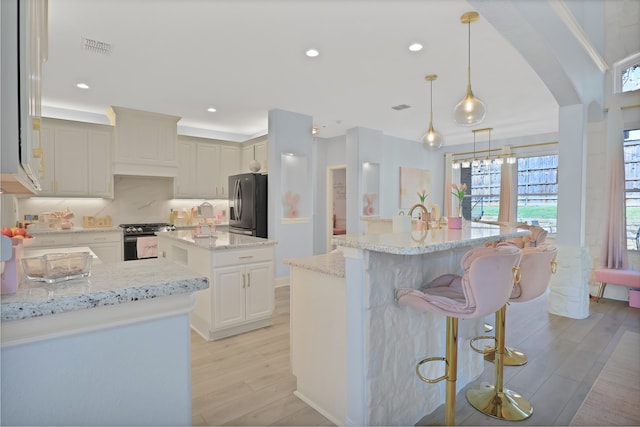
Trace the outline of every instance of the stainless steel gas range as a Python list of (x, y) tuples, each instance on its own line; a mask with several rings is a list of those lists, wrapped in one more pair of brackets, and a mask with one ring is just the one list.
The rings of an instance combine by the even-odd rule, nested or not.
[(119, 226), (123, 231), (123, 247), (124, 261), (152, 258), (157, 258), (157, 237), (155, 233), (175, 230), (175, 226), (165, 223), (148, 223), (146, 224), (120, 224)]

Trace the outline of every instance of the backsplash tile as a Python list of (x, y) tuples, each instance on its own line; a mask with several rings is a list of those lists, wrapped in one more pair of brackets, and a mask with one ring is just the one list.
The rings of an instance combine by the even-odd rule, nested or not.
[(111, 216), (113, 225), (123, 223), (144, 223), (169, 222), (169, 214), (171, 209), (177, 210), (188, 209), (207, 201), (214, 206), (214, 213), (219, 213), (226, 218), (228, 211), (228, 201), (219, 199), (214, 200), (194, 199), (173, 199), (173, 179), (161, 177), (118, 176), (114, 178), (114, 200), (105, 199), (30, 197), (17, 199), (18, 218), (22, 219), (25, 214), (39, 214), (44, 212), (61, 211), (67, 208), (75, 213), (74, 226), (82, 226), (82, 219), (83, 215), (98, 216)]

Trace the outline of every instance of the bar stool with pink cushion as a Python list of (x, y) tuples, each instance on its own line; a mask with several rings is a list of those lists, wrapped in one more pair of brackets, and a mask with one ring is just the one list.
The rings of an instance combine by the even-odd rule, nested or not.
[[(509, 303), (522, 303), (530, 301), (537, 298), (545, 293), (549, 285), (551, 276), (556, 270), (556, 265), (557, 248), (553, 246), (543, 245), (538, 247), (531, 247), (522, 249), (523, 256), (519, 269), (519, 281), (514, 282), (514, 288)], [(503, 361), (504, 365), (511, 366), (520, 366), (526, 364), (528, 359), (525, 353), (509, 346), (505, 346)], [(495, 357), (495, 351), (488, 351), (485, 356), (486, 361), (493, 362)]]
[[(467, 400), (475, 409), (489, 416), (508, 421), (521, 421), (530, 417), (533, 412), (533, 408), (527, 399), (515, 392), (503, 387), (503, 375), (505, 352), (505, 334), (506, 304), (496, 312), (495, 347), (488, 350), (495, 356), (495, 384), (481, 384), (471, 388), (466, 393)], [(551, 275), (556, 270), (556, 262), (557, 248), (549, 246), (542, 246), (522, 249), (522, 258), (518, 267), (510, 302), (523, 302), (531, 300), (543, 294), (547, 289)], [(473, 344), (477, 339), (494, 337), (477, 337), (471, 340), (471, 347), (478, 352), (484, 352), (475, 348)]]
[[(435, 383), (446, 379), (445, 412), (445, 424), (455, 425), (455, 403), (456, 399), (458, 318), (482, 318), (504, 306), (510, 297), (513, 288), (514, 272), (518, 265), (521, 257), (521, 251), (513, 246), (494, 248), (478, 248), (468, 251), (460, 262), (465, 272), (463, 276), (448, 274), (439, 277), (419, 289), (403, 288), (396, 289), (396, 301), (422, 311), (432, 311), (447, 316), (446, 331), (446, 357), (432, 357), (421, 360), (416, 366), (416, 373), (421, 380), (428, 383)], [(421, 365), (435, 361), (445, 361), (445, 373), (442, 377), (431, 379), (424, 377), (420, 371)]]

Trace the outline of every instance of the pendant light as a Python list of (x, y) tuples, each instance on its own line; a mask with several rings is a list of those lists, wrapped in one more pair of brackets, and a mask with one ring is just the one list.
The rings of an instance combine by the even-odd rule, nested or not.
[(430, 81), (430, 116), (429, 127), (427, 133), (423, 136), (422, 140), (425, 148), (431, 151), (440, 149), (443, 145), (443, 140), (442, 135), (438, 132), (434, 130), (433, 125), (433, 107), (432, 105), (433, 93), (432, 89), (433, 81), (437, 79), (437, 75), (434, 74), (425, 76), (425, 80)]
[(260, 170), (261, 166), (260, 162), (255, 159), (255, 145), (254, 143), (253, 150), (253, 158), (249, 163), (249, 165), (248, 165), (251, 172), (256, 173)]
[(471, 47), (470, 24), (478, 20), (480, 15), (474, 11), (465, 13), (461, 17), (461, 23), (468, 25), (468, 83), (465, 96), (456, 106), (454, 110), (454, 119), (458, 124), (470, 126), (479, 124), (485, 117), (486, 113), (486, 109), (483, 102), (478, 98), (474, 96), (471, 87), (471, 80), (470, 53)]
[(489, 166), (492, 164), (491, 151), (491, 132), (492, 128), (488, 128), (486, 129), (489, 133), (489, 137), (488, 154), (483, 163), (484, 163), (485, 166)]
[(473, 151), (473, 158), (471, 162), (471, 166), (476, 168), (479, 167), (480, 163), (478, 159), (476, 157), (476, 134), (477, 130), (474, 130), (473, 133), (473, 142), (474, 146)]

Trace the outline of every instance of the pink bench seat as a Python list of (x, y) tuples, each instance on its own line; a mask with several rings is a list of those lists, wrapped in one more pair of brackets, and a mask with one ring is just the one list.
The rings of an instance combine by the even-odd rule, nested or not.
[(640, 287), (640, 270), (621, 269), (599, 268), (594, 271), (594, 277), (597, 282), (600, 282), (598, 293), (596, 297), (598, 301), (602, 298), (606, 285), (609, 284), (623, 285), (631, 287)]

